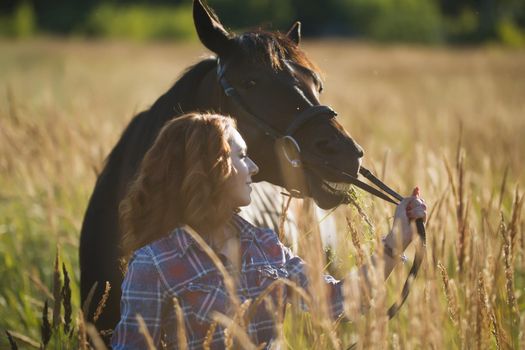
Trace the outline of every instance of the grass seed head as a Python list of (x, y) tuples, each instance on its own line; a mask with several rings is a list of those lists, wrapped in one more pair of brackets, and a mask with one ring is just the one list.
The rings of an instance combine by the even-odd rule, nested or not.
[(44, 304), (44, 307), (42, 313), (41, 337), (41, 340), (44, 348), (46, 347), (50, 340), (51, 339), (52, 331), (51, 325), (49, 320), (48, 309), (48, 301), (46, 300)]
[(57, 252), (56, 252), (54, 268), (53, 279), (53, 296), (54, 300), (53, 307), (53, 328), (56, 329), (59, 327), (61, 320), (61, 312), (62, 296), (61, 291), (62, 287), (60, 266), (59, 257), (59, 249), (57, 246)]
[(107, 280), (105, 284), (105, 289), (101, 299), (98, 304), (97, 308), (93, 317), (93, 322), (97, 322), (97, 321), (102, 313), (106, 305), (107, 299), (108, 301), (110, 290), (111, 292), (111, 286), (110, 284)]
[(62, 297), (62, 300), (64, 308), (64, 333), (69, 334), (72, 330), (71, 326), (72, 318), (71, 290), (69, 274), (66, 267), (64, 263), (62, 265), (62, 270), (64, 278), (64, 282), (61, 293)]

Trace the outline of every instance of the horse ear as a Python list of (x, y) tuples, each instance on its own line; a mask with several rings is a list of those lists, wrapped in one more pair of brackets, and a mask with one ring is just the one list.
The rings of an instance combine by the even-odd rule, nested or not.
[(287, 33), (288, 38), (290, 39), (298, 45), (300, 44), (301, 36), (301, 23), (298, 21), (296, 21), (292, 26)]
[(220, 56), (225, 54), (231, 42), (230, 35), (224, 28), (212, 11), (205, 6), (202, 2), (202, 0), (193, 0), (193, 12), (194, 22), (199, 38), (203, 45), (213, 52)]

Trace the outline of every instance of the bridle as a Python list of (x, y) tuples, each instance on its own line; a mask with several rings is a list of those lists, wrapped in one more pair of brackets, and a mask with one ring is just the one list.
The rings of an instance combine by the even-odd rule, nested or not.
[[(226, 66), (217, 58), (217, 79), (226, 96), (238, 106), (253, 124), (263, 131), (266, 136), (273, 139), (274, 143), (280, 141), (292, 146), (294, 151), (292, 156), (283, 146), (284, 156), (292, 168), (311, 167), (323, 168), (346, 179), (350, 183), (384, 200), (397, 205), (404, 198), (381, 181), (368, 170), (361, 165), (359, 173), (379, 188), (373, 187), (363, 182), (356, 177), (342, 170), (315, 154), (301, 151), (299, 145), (293, 136), (299, 130), (313, 120), (330, 120), (336, 117), (337, 113), (330, 107), (325, 105), (311, 105), (298, 113), (284, 132), (280, 132), (259, 116), (245, 103), (237, 91), (227, 80), (225, 76)], [(416, 277), (425, 253), (426, 237), (425, 227), (422, 219), (417, 219), (416, 223), (417, 231), (420, 237), (421, 246), (417, 247), (412, 266), (408, 276), (404, 284), (400, 298), (388, 310), (389, 319), (393, 318), (404, 303), (409, 293), (411, 283)], [(295, 192), (293, 196), (302, 197), (301, 192)]]
[[(328, 171), (344, 177), (356, 186), (386, 201), (397, 204), (397, 202), (377, 189), (363, 182), (356, 177), (342, 170), (315, 154), (302, 152), (297, 142), (294, 137), (295, 133), (313, 120), (329, 120), (334, 118), (338, 115), (331, 107), (324, 105), (311, 105), (297, 114), (284, 132), (280, 132), (262, 118), (252, 111), (249, 105), (245, 103), (237, 91), (227, 80), (225, 76), (226, 66), (217, 58), (217, 79), (226, 96), (230, 98), (236, 105), (242, 109), (244, 113), (257, 128), (263, 131), (265, 135), (275, 141), (280, 140), (284, 141), (295, 148), (295, 153), (302, 156), (301, 159), (285, 154), (292, 167), (297, 168), (306, 166), (312, 168), (323, 168)], [(299, 191), (295, 191), (291, 194), (296, 197), (304, 197)], [(367, 175), (361, 174), (364, 176), (374, 176), (367, 170)]]

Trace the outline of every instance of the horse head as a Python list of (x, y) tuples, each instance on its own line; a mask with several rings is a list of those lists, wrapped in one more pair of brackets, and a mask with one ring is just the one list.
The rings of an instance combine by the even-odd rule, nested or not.
[[(341, 174), (357, 177), (363, 150), (335, 118), (335, 113), (331, 108), (321, 105), (320, 100), (323, 84), (319, 70), (300, 48), (300, 23), (296, 22), (287, 33), (254, 31), (238, 35), (227, 31), (213, 12), (202, 4), (200, 0), (194, 0), (194, 21), (198, 35), (203, 45), (216, 54), (218, 58), (217, 72), (215, 76), (215, 94), (219, 99), (219, 110), (236, 118), (240, 130), (247, 142), (251, 156), (260, 166), (261, 170), (255, 180), (265, 180), (312, 197), (321, 208), (333, 208), (344, 201), (348, 187), (348, 177)], [(300, 150), (303, 182), (293, 181), (294, 170), (288, 172), (286, 163), (275, 162), (281, 147), (274, 147), (284, 135)]]

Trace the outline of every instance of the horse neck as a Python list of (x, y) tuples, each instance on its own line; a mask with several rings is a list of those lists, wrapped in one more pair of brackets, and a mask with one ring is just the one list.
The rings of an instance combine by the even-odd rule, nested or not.
[(206, 59), (189, 68), (176, 83), (153, 104), (150, 109), (144, 111), (135, 116), (124, 132), (121, 138), (110, 154), (104, 172), (118, 183), (116, 187), (118, 200), (126, 191), (129, 182), (136, 172), (140, 162), (164, 124), (172, 118), (194, 111), (218, 111), (220, 101), (217, 96), (219, 92), (218, 83), (213, 79), (216, 68), (216, 61), (212, 59)]
[(168, 120), (174, 117), (197, 111), (216, 111), (219, 106), (219, 97), (218, 99), (219, 87), (215, 78), (216, 64), (216, 60), (210, 58), (204, 60), (189, 68), (170, 89), (155, 102), (148, 112), (149, 118), (153, 118), (152, 122), (160, 127)]

